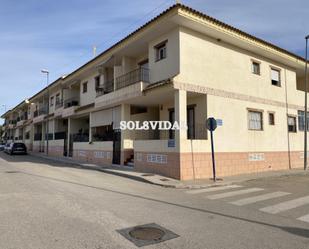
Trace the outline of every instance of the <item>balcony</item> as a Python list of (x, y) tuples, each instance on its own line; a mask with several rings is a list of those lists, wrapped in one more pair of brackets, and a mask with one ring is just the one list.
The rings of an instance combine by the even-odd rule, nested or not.
[(55, 107), (55, 109), (59, 109), (59, 108), (63, 107), (63, 100), (62, 99), (60, 100), (56, 100)]
[(104, 83), (103, 87), (99, 87), (96, 91), (97, 91), (97, 96), (95, 100), (95, 107), (101, 108), (102, 107), (106, 107), (121, 103), (124, 101), (134, 98), (142, 96), (144, 88), (149, 84), (149, 70), (144, 68), (140, 68), (125, 74), (118, 77), (114, 80), (114, 84), (110, 83), (106, 85)]
[(96, 95), (97, 97), (101, 96), (105, 94), (107, 94), (114, 91), (114, 79), (111, 79), (111, 80), (104, 82), (104, 85), (100, 85), (100, 86), (96, 88)]
[(48, 112), (48, 108), (47, 106), (43, 106), (38, 109), (39, 110), (34, 111), (33, 118), (34, 116), (33, 123), (38, 123), (43, 121)]
[(132, 85), (136, 83), (141, 82), (149, 83), (149, 69), (144, 68), (140, 68), (123, 75), (116, 78), (116, 90)]
[(79, 106), (79, 98), (77, 97), (73, 97), (75, 98), (71, 98), (64, 101), (64, 108), (62, 112), (62, 117), (66, 118), (70, 116), (74, 115), (75, 111)]
[[(140, 82), (149, 83), (149, 69), (143, 68), (139, 68), (116, 78), (115, 83), (115, 90), (118, 90), (134, 84)], [(104, 83), (104, 85), (100, 85), (96, 90), (97, 94), (97, 97), (107, 94), (114, 91), (114, 79), (113, 79)]]
[(65, 109), (68, 108), (75, 106), (79, 106), (79, 98), (77, 97), (73, 97), (75, 98), (71, 98), (64, 101), (64, 107)]

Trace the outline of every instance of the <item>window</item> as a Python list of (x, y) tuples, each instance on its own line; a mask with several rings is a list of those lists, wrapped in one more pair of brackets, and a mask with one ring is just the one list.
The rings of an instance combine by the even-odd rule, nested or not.
[(100, 86), (100, 75), (96, 77), (95, 78), (95, 89), (97, 90)]
[(263, 130), (263, 120), (262, 116), (263, 116), (261, 111), (253, 111), (249, 110), (248, 113), (248, 121), (249, 121), (248, 125), (249, 130)]
[(61, 103), (60, 97), (60, 93), (59, 92), (56, 96), (56, 105), (60, 105)]
[(84, 94), (85, 92), (86, 94), (88, 86), (88, 82), (84, 82), (82, 86), (82, 90)]
[(292, 116), (288, 116), (288, 131), (291, 132), (297, 132), (296, 125), (296, 117)]
[(255, 61), (252, 61), (252, 73), (255, 74), (260, 75), (260, 63)]
[(53, 95), (50, 99), (50, 106), (53, 106), (54, 104), (54, 99)]
[(272, 68), (271, 69), (271, 81), (272, 85), (277, 86), (281, 86), (280, 77), (280, 70)]
[(268, 115), (269, 121), (269, 125), (275, 125), (275, 114), (273, 113), (269, 113)]
[[(303, 111), (298, 111), (298, 127), (299, 131), (304, 131), (305, 129), (305, 112)], [(309, 129), (309, 112), (307, 112), (307, 132)]]
[(156, 61), (159, 61), (165, 59), (167, 56), (167, 49), (166, 47), (167, 41), (165, 41), (155, 46), (156, 57)]

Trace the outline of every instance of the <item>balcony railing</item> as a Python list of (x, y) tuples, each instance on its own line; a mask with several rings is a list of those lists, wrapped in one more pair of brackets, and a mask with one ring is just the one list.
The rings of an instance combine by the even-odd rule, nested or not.
[(47, 108), (48, 110), (47, 106), (43, 106), (38, 109), (39, 110), (34, 111), (34, 112), (33, 116), (35, 117), (39, 117), (38, 116), (47, 114)]
[[(132, 85), (138, 82), (144, 82), (149, 83), (149, 69), (143, 68), (139, 68), (116, 78), (115, 82), (116, 90)], [(103, 95), (114, 91), (114, 79), (112, 79), (99, 86), (96, 90), (97, 96), (98, 97)]]
[(73, 98), (71, 98), (64, 101), (64, 108), (68, 108), (74, 106), (78, 106), (79, 104), (79, 98), (77, 97)]
[(62, 107), (63, 105), (63, 100), (56, 100), (55, 107), (55, 109), (58, 109)]
[(149, 82), (149, 69), (144, 68), (140, 68), (123, 75), (116, 78), (116, 89), (120, 89), (138, 82)]
[(104, 84), (99, 86), (99, 87), (96, 88), (97, 97), (111, 92), (114, 90), (114, 79), (111, 79), (111, 80), (104, 82)]

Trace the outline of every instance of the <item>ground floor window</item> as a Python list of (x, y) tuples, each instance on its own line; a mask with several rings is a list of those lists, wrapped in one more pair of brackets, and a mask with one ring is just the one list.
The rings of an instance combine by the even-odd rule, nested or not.
[[(298, 111), (298, 127), (299, 131), (304, 131), (305, 129), (305, 112), (303, 111)], [(309, 129), (309, 112), (307, 112), (307, 132)]]
[(296, 123), (296, 117), (292, 116), (288, 116), (288, 131), (291, 132), (297, 132)]
[(260, 111), (249, 110), (248, 113), (248, 126), (249, 130), (263, 130), (263, 113)]

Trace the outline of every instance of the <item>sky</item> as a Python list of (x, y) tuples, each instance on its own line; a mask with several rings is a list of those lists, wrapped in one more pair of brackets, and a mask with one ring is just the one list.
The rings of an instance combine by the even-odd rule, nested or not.
[[(50, 82), (72, 71), (92, 59), (92, 46), (97, 45), (97, 54), (103, 51), (175, 3), (175, 0), (159, 0), (155, 1), (143, 0), (52, 0), (0, 0), (0, 114), (12, 108), (25, 99), (30, 97), (46, 86), (46, 76), (41, 73), (41, 69), (48, 69), (50, 73)], [(309, 32), (309, 0), (257, 0), (253, 1), (247, 0), (181, 0), (180, 2), (229, 24), (242, 30), (304, 57), (305, 53), (305, 37)]]

